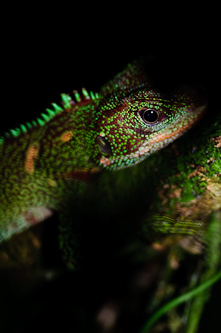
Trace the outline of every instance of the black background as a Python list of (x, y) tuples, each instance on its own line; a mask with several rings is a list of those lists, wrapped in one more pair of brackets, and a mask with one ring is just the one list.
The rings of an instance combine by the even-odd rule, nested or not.
[(73, 89), (79, 89), (83, 86), (90, 90), (98, 90), (100, 86), (125, 67), (127, 63), (143, 55), (152, 54), (157, 60), (157, 68), (164, 81), (172, 82), (178, 80), (197, 81), (203, 84), (207, 89), (212, 101), (219, 100), (220, 92), (220, 36), (218, 24), (214, 16), (215, 11), (211, 14), (198, 8), (194, 13), (192, 8), (183, 8), (170, 14), (164, 12), (164, 8), (153, 11), (135, 6), (124, 9), (120, 13), (118, 8), (108, 6), (96, 14), (96, 7), (88, 8), (80, 8), (76, 2), (74, 9), (68, 7), (64, 9), (61, 5), (51, 8), (38, 7), (34, 5), (30, 8), (20, 6), (6, 9), (2, 14), (6, 18), (1, 34), (1, 112), (0, 133), (28, 120), (32, 120), (50, 106), (51, 101), (59, 103), (61, 92), (71, 93)]

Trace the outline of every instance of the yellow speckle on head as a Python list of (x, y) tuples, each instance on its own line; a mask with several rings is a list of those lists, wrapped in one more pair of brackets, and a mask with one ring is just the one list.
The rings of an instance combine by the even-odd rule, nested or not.
[(48, 184), (53, 187), (57, 185), (56, 181), (55, 181), (52, 179), (48, 178)]
[(25, 171), (30, 174), (32, 174), (34, 171), (34, 161), (36, 158), (38, 154), (39, 150), (39, 144), (37, 143), (30, 145), (26, 153), (25, 166)]
[(74, 135), (72, 131), (65, 131), (61, 136), (61, 141), (65, 142), (69, 141), (72, 137)]

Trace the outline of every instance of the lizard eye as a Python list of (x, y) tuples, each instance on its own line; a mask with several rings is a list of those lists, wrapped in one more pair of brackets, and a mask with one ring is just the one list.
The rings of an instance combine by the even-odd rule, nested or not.
[(139, 114), (143, 122), (148, 123), (146, 124), (151, 124), (156, 123), (159, 117), (159, 115), (157, 111), (152, 109), (142, 108), (143, 109), (139, 110)]

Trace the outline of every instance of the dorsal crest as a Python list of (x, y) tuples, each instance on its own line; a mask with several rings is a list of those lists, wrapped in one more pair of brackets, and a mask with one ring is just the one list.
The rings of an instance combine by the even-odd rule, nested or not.
[(9, 131), (5, 132), (3, 136), (0, 136), (0, 144), (4, 142), (5, 138), (18, 137), (20, 134), (25, 133), (32, 128), (36, 126), (41, 126), (45, 125), (45, 123), (49, 121), (56, 115), (62, 112), (67, 111), (76, 106), (80, 105), (86, 101), (89, 101), (98, 99), (99, 97), (98, 93), (93, 93), (92, 91), (88, 92), (85, 88), (82, 88), (82, 94), (81, 94), (76, 90), (73, 91), (73, 97), (72, 97), (68, 94), (62, 93), (61, 96), (61, 105), (55, 104), (57, 103), (51, 103), (51, 104), (53, 108), (46, 108), (44, 113), (41, 113), (40, 117), (39, 117), (34, 120), (30, 122), (27, 122), (14, 129), (10, 129)]

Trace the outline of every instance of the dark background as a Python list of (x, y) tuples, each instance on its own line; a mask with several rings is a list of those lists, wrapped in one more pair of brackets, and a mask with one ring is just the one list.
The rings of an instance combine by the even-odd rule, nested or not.
[(5, 21), (1, 34), (1, 111), (0, 134), (6, 129), (13, 128), (25, 121), (32, 120), (53, 102), (59, 103), (61, 92), (71, 93), (72, 89), (79, 89), (83, 86), (90, 90), (98, 90), (100, 86), (125, 67), (127, 63), (143, 55), (151, 54), (158, 60), (156, 68), (165, 82), (172, 82), (178, 80), (197, 81), (203, 84), (209, 93), (212, 101), (219, 99), (220, 93), (220, 36), (218, 22), (214, 16), (215, 8), (211, 16), (208, 6), (203, 12), (201, 8), (194, 9), (185, 7), (177, 11), (175, 7), (171, 12), (159, 7), (157, 11), (150, 8), (131, 7), (120, 9), (113, 6), (107, 6), (100, 12), (96, 12), (93, 4), (80, 8), (76, 2), (73, 9), (68, 7), (64, 9), (61, 5), (51, 8), (40, 7), (34, 5), (28, 8), (19, 6), (6, 9), (2, 12)]

